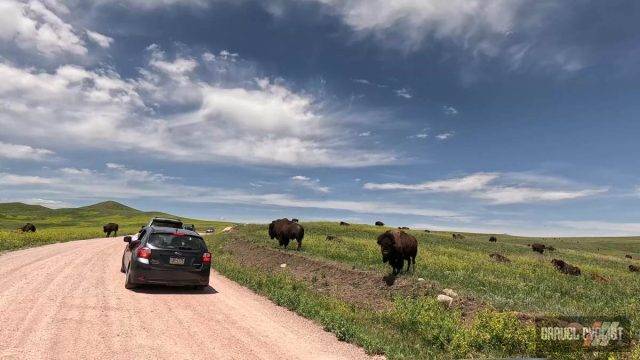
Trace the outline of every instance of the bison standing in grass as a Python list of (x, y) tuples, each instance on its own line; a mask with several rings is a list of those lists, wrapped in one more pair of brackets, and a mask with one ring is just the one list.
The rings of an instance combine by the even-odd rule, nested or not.
[(577, 276), (581, 275), (581, 271), (578, 267), (574, 266), (571, 265), (562, 260), (558, 259), (554, 259), (553, 258), (552, 263), (557, 270), (565, 274), (576, 276)]
[(19, 229), (23, 232), (36, 232), (36, 228), (34, 224), (30, 223), (27, 223)]
[(494, 236), (490, 236), (489, 241), (492, 242), (497, 242), (497, 238)]
[(342, 226), (350, 226), (350, 224), (346, 222), (342, 221), (341, 221), (339, 225)]
[(533, 243), (535, 244), (531, 244), (531, 247), (534, 252), (539, 252), (537, 253), (543, 254), (545, 249), (545, 245), (540, 243)]
[(298, 242), (296, 250), (300, 250), (302, 241), (304, 236), (304, 228), (297, 223), (284, 218), (272, 221), (269, 226), (268, 231), (271, 239), (277, 238), (280, 246), (286, 248), (291, 240), (295, 239)]
[(115, 223), (109, 223), (103, 226), (103, 232), (106, 233), (106, 237), (110, 237), (110, 236), (112, 232), (114, 233), (114, 237), (117, 236), (117, 232), (119, 228), (119, 225)]
[(384, 223), (380, 221), (376, 221), (375, 224), (375, 226), (382, 226), (386, 225)]
[(383, 263), (389, 262), (393, 269), (393, 275), (400, 273), (404, 265), (404, 261), (407, 260), (407, 272), (413, 263), (413, 271), (415, 271), (415, 260), (417, 253), (418, 244), (416, 238), (408, 234), (401, 230), (389, 230), (377, 237), (377, 244), (379, 245), (381, 250)]
[(640, 267), (635, 265), (629, 265), (628, 267), (629, 271), (634, 272), (640, 272)]

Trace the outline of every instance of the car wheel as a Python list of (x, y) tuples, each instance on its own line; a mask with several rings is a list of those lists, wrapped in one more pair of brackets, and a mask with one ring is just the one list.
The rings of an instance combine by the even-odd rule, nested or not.
[(132, 289), (136, 287), (136, 283), (135, 285), (131, 280), (130, 265), (127, 269), (125, 279), (125, 288), (128, 289)]

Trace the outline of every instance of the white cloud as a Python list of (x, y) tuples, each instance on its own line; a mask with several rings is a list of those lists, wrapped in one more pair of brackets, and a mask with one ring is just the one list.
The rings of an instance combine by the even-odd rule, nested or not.
[(87, 30), (86, 33), (89, 39), (97, 44), (101, 47), (104, 48), (108, 48), (114, 40), (112, 38), (94, 31)]
[(88, 52), (73, 26), (62, 19), (59, 14), (67, 15), (69, 11), (63, 4), (54, 0), (40, 1), (34, 0), (28, 1), (4, 0), (0, 3), (0, 41), (11, 43), (22, 49), (33, 50), (46, 56), (51, 57), (66, 53), (76, 55), (84, 55)]
[[(432, 217), (459, 218), (459, 214), (453, 211), (409, 206), (392, 202), (325, 200), (308, 199), (285, 194), (272, 193), (260, 194), (249, 193), (239, 190), (187, 185), (172, 181), (170, 177), (160, 174), (154, 174), (146, 170), (134, 170), (118, 164), (111, 164), (104, 172), (86, 169), (66, 169), (54, 170), (50, 176), (46, 177), (0, 173), (0, 185), (11, 185), (0, 188), (0, 198), (21, 196), (25, 199), (34, 199), (33, 195), (44, 196), (55, 201), (61, 198), (67, 201), (82, 199), (101, 199), (107, 196), (114, 199), (164, 198), (169, 194), (178, 202), (258, 205), (291, 208), (306, 208), (339, 210), (359, 213), (412, 215)], [(123, 175), (124, 170), (153, 175), (134, 178)], [(311, 179), (299, 175), (299, 179)]]
[(622, 222), (594, 221), (592, 220), (575, 220), (571, 221), (556, 221), (552, 224), (574, 230), (572, 235), (577, 236), (587, 234), (593, 236), (637, 236), (640, 232), (640, 223)]
[(443, 108), (443, 112), (447, 115), (454, 116), (458, 114), (458, 110), (455, 108), (451, 106), (444, 106)]
[(371, 135), (371, 132), (370, 131), (366, 131), (366, 132), (359, 133), (358, 136), (363, 137), (367, 137)]
[(428, 138), (428, 134), (426, 133), (420, 133), (410, 136), (411, 138), (424, 139)]
[(402, 97), (408, 99), (410, 99), (414, 96), (409, 92), (409, 90), (405, 88), (401, 88), (394, 91), (395, 93), (398, 97)]
[(369, 80), (363, 79), (352, 79), (353, 82), (362, 84), (367, 85), (372, 85), (372, 84)]
[(330, 193), (330, 188), (325, 186), (321, 186), (319, 179), (312, 179), (305, 176), (297, 175), (290, 178), (296, 184), (310, 189), (317, 192), (322, 193)]
[[(64, 65), (51, 72), (19, 67), (0, 61), (0, 114), (0, 125), (5, 136), (17, 136), (29, 144), (47, 144), (47, 149), (73, 148), (145, 152), (157, 156), (169, 156), (176, 161), (235, 162), (281, 166), (307, 166), (358, 167), (391, 163), (396, 160), (394, 154), (356, 148), (348, 137), (344, 117), (325, 111), (323, 101), (310, 94), (294, 92), (281, 81), (257, 77), (253, 69), (227, 50), (220, 53), (234, 62), (216, 56), (215, 65), (228, 71), (222, 78), (215, 73), (200, 74), (194, 70), (201, 65), (195, 58), (178, 56), (170, 59), (155, 45), (149, 48), (149, 65), (141, 69), (138, 77), (126, 79), (110, 69), (88, 70), (80, 66)], [(180, 109), (170, 115), (162, 115), (163, 108)], [(144, 141), (140, 141), (140, 134), (146, 134)]]
[(465, 177), (434, 181), (415, 184), (387, 183), (365, 183), (363, 187), (369, 190), (399, 190), (420, 191), (438, 193), (466, 193), (475, 198), (487, 200), (492, 204), (499, 205), (538, 202), (560, 201), (593, 196), (607, 192), (609, 188), (579, 189), (554, 189), (543, 187), (533, 187), (525, 184), (511, 185), (506, 182), (513, 176), (499, 173), (477, 173)]
[(21, 160), (43, 160), (53, 155), (55, 153), (51, 150), (40, 148), (36, 148), (29, 146), (25, 145), (13, 144), (0, 141), (0, 158), (16, 159)]
[(454, 135), (454, 132), (447, 132), (443, 133), (436, 135), (436, 139), (437, 138), (440, 140), (446, 140), (450, 138)]

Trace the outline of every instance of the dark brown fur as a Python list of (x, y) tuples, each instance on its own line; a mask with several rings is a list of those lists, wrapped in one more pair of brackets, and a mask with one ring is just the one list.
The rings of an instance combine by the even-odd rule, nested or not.
[(633, 257), (631, 255), (627, 254), (626, 253), (625, 258), (632, 259)]
[(269, 226), (269, 235), (271, 239), (277, 238), (280, 246), (287, 248), (290, 241), (295, 239), (297, 242), (297, 250), (300, 250), (302, 242), (304, 235), (304, 228), (297, 223), (284, 218), (272, 221)]
[(553, 259), (551, 262), (557, 270), (565, 274), (576, 276), (577, 276), (581, 275), (581, 270), (577, 267), (569, 264), (562, 260), (558, 259)]
[(393, 275), (400, 273), (404, 265), (404, 261), (407, 260), (407, 272), (413, 263), (413, 271), (415, 271), (415, 260), (417, 253), (418, 244), (416, 238), (408, 234), (401, 230), (389, 230), (377, 237), (377, 242), (381, 249), (383, 263), (389, 262), (393, 269)]
[(628, 267), (629, 271), (634, 272), (640, 272), (640, 267), (639, 267), (635, 265), (629, 265)]
[(109, 223), (103, 226), (103, 232), (107, 234), (106, 236), (109, 237), (113, 231), (114, 234), (114, 237), (117, 236), (117, 232), (119, 228), (119, 225), (115, 223)]
[(290, 221), (298, 223), (300, 221), (296, 218), (294, 218)]
[(409, 230), (409, 227), (403, 227), (405, 226), (401, 227), (398, 227), (398, 229), (405, 230)]
[(489, 239), (490, 242), (497, 242), (497, 238), (495, 236), (491, 236)]
[(375, 226), (384, 226), (384, 223), (380, 221), (376, 221), (375, 224)]
[(340, 222), (340, 226), (350, 226), (350, 224), (346, 222), (342, 221)]
[(544, 244), (538, 243), (532, 243), (531, 246), (532, 250), (541, 254), (543, 254), (545, 249), (546, 248)]
[(27, 223), (19, 229), (23, 232), (36, 232), (36, 228), (34, 224), (30, 223)]

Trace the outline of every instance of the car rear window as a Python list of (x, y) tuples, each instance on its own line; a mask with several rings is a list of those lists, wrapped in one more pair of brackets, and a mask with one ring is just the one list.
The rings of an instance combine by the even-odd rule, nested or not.
[(183, 227), (183, 222), (164, 220), (153, 220), (151, 225), (153, 226), (160, 227), (179, 228), (178, 229)]
[(199, 237), (195, 236), (167, 233), (152, 233), (149, 238), (148, 243), (158, 248), (166, 249), (187, 250), (204, 250), (204, 245), (203, 240)]

